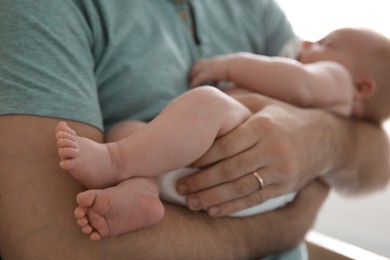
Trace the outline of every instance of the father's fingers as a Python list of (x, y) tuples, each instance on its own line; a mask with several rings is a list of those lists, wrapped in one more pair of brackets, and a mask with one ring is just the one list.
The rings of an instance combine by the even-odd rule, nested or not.
[(182, 194), (187, 194), (197, 192), (206, 189), (229, 182), (237, 179), (251, 172), (255, 169), (261, 168), (263, 161), (260, 156), (251, 150), (247, 150), (235, 156), (219, 162), (209, 167), (203, 169), (195, 174), (186, 177), (178, 180), (177, 184), (178, 192)]
[[(278, 205), (282, 203), (288, 204), (294, 197), (294, 193), (285, 194), (291, 191), (291, 186), (283, 184), (285, 185), (272, 185), (265, 188), (263, 190), (259, 190), (245, 197), (235, 200), (213, 207), (208, 208), (209, 215), (217, 217), (224, 216), (234, 213), (240, 210), (247, 209), (257, 205), (256, 210), (267, 211), (274, 208), (274, 202)], [(328, 195), (329, 187), (321, 181), (316, 180), (312, 182), (307, 186), (297, 193), (294, 199), (291, 203), (296, 207), (302, 207), (302, 211), (311, 211), (312, 215), (316, 213)], [(268, 199), (273, 199), (273, 201)]]
[[(243, 176), (232, 181), (223, 183), (214, 187), (190, 194), (187, 198), (187, 203), (190, 209), (194, 210), (198, 210), (206, 208), (215, 207), (209, 212), (215, 216), (222, 216), (240, 210), (260, 204), (270, 199), (289, 193), (295, 189), (296, 185), (294, 182), (286, 182), (273, 184), (268, 180), (261, 183), (255, 175), (251, 171)], [(256, 171), (259, 175), (274, 171), (271, 169), (267, 169), (263, 168)], [(218, 213), (215, 212), (218, 206)], [(211, 213), (212, 210), (216, 213)]]
[(246, 175), (236, 180), (216, 186), (212, 188), (198, 192), (199, 193), (192, 194), (187, 197), (187, 204), (190, 209), (194, 210), (198, 210), (221, 204), (222, 203), (244, 197), (258, 190), (259, 190), (259, 184), (257, 180), (253, 174), (246, 174)]
[(245, 122), (230, 132), (225, 135), (218, 138), (214, 143), (210, 149), (199, 159), (192, 164), (195, 167), (200, 167), (212, 164), (235, 155), (246, 150), (255, 145), (258, 141), (258, 133), (254, 132), (253, 127), (250, 123), (251, 120)]
[[(290, 188), (286, 185), (272, 185), (260, 190), (258, 190), (252, 193), (245, 197), (234, 200), (212, 207), (208, 208), (209, 215), (216, 217), (229, 215), (233, 213), (240, 214), (242, 210), (248, 210), (246, 214), (256, 214), (268, 211), (273, 210), (281, 205), (289, 203), (294, 197), (294, 193), (290, 193), (286, 194)], [(249, 209), (254, 206), (256, 208)]]

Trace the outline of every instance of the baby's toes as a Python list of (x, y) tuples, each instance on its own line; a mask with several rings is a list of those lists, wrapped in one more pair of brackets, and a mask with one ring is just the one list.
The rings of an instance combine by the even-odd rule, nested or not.
[(58, 123), (56, 127), (56, 131), (58, 132), (62, 131), (67, 132), (74, 135), (77, 133), (67, 125), (66, 122), (61, 122), (59, 123)]
[(79, 150), (75, 148), (65, 147), (63, 147), (58, 149), (58, 154), (61, 158), (72, 159), (78, 157), (79, 154)]
[(90, 239), (94, 241), (97, 241), (101, 239), (102, 238), (98, 232), (92, 232), (90, 236)]
[(77, 207), (74, 211), (74, 215), (76, 219), (81, 219), (86, 217), (88, 212), (88, 210), (86, 208), (82, 207)]
[(91, 234), (93, 230), (92, 226), (88, 225), (85, 226), (81, 228), (81, 229), (83, 233), (89, 235), (87, 234)]
[(81, 227), (85, 227), (85, 226), (89, 225), (89, 221), (88, 221), (87, 217), (82, 217), (84, 218), (80, 218), (76, 220), (77, 224)]
[(100, 237), (108, 237), (110, 233), (110, 231), (106, 218), (98, 213), (97, 213), (90, 209), (88, 217), (90, 222), (95, 230), (99, 233)]
[(56, 143), (58, 148), (74, 148), (74, 149), (78, 148), (78, 143), (76, 139), (60, 138), (58, 138)]

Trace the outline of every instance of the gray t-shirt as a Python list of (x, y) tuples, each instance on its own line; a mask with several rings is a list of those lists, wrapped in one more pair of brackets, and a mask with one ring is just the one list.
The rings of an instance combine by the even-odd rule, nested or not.
[(188, 83), (187, 74), (192, 63), (199, 58), (232, 52), (245, 51), (268, 55), (277, 55), (284, 44), (294, 36), (289, 23), (283, 14), (273, 1), (265, 0), (192, 0), (199, 43), (197, 45), (188, 29), (191, 17), (186, 1), (182, 4), (169, 0), (83, 0), (62, 1), (42, 0), (38, 1), (20, 0), (4, 0), (0, 9), (0, 114), (31, 114), (77, 120), (91, 124), (101, 129), (124, 119), (150, 120), (173, 98), (185, 91)]

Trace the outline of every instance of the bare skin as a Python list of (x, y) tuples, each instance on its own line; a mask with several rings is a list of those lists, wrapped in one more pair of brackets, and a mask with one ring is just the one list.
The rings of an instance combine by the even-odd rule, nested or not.
[[(231, 213), (263, 202), (270, 198), (292, 191), (301, 189), (309, 180), (319, 177), (326, 181), (330, 186), (343, 193), (354, 194), (372, 192), (385, 188), (389, 180), (389, 140), (386, 134), (380, 126), (359, 120), (350, 120), (332, 115), (323, 111), (310, 109), (299, 109), (256, 94), (250, 94), (239, 97), (240, 102), (251, 108), (252, 112), (259, 111), (247, 121), (227, 134), (219, 138), (202, 158), (192, 165), (198, 167), (210, 165), (196, 174), (188, 176), (178, 181), (178, 185), (188, 187), (183, 194), (188, 196), (187, 201), (196, 200), (198, 205), (189, 208), (196, 210), (213, 208), (218, 212), (213, 216), (224, 216)], [(265, 181), (265, 189), (249, 195), (245, 189), (241, 189), (245, 184), (240, 176), (244, 176), (255, 168)], [(239, 136), (247, 136), (239, 144), (233, 145)], [(306, 140), (317, 140), (321, 145), (321, 149), (314, 143)], [(263, 155), (261, 160), (257, 159), (259, 154)], [(226, 188), (235, 191), (227, 193)]]
[(104, 189), (92, 189), (78, 194), (76, 200), (79, 206), (74, 210), (74, 215), (83, 233), (89, 235), (91, 240), (100, 240), (101, 238), (110, 237), (127, 232), (155, 224), (160, 221), (164, 215), (164, 208), (159, 198), (158, 190), (155, 182), (149, 180), (145, 178), (134, 177), (130, 179), (122, 181), (118, 185)]
[[(3, 259), (65, 259), (95, 259), (99, 260), (112, 259), (161, 259), (161, 254), (170, 259), (184, 259), (191, 254), (194, 259), (249, 259), (292, 247), (301, 241), (305, 233), (311, 226), (321, 204), (326, 196), (326, 189), (318, 189), (317, 185), (312, 186), (298, 198), (295, 203), (285, 209), (256, 217), (236, 219), (232, 218), (211, 218), (203, 213), (191, 212), (184, 208), (167, 204), (165, 217), (158, 225), (112, 238), (94, 242), (86, 238), (75, 224), (71, 213), (76, 205), (74, 198), (76, 194), (84, 190), (83, 186), (58, 166), (57, 150), (51, 138), (58, 119), (32, 116), (11, 116), (0, 116), (0, 163), (2, 167), (0, 171), (0, 206), (2, 211), (0, 225), (0, 241), (1, 255)], [(76, 122), (69, 123), (78, 133), (101, 142), (104, 138), (99, 131), (89, 125)], [(149, 250), (152, 243), (154, 250)], [(285, 230), (291, 230), (286, 235)], [(294, 216), (293, 221), (289, 217)], [(259, 237), (261, 233), (266, 235)]]
[[(123, 232), (123, 226), (133, 230), (152, 225), (158, 222), (163, 218), (165, 210), (163, 205), (160, 201), (155, 179), (153, 178), (139, 178), (135, 177), (128, 180), (124, 180), (116, 186), (110, 187), (106, 189), (92, 189), (82, 192), (77, 195), (76, 200), (79, 206), (75, 209), (74, 214), (78, 224), (81, 228), (83, 233), (88, 234), (91, 240), (99, 240), (103, 237), (114, 236)], [(124, 138), (145, 126), (145, 123), (134, 121), (124, 121), (112, 127), (105, 137), (106, 142), (113, 142)], [(95, 225), (102, 234), (102, 237), (98, 232), (94, 230)], [(122, 209), (130, 209), (128, 205), (132, 205), (131, 211)]]
[[(77, 136), (75, 131), (62, 122), (57, 125), (56, 133), (58, 152), (60, 159), (60, 167), (69, 171), (71, 175), (90, 188), (103, 188), (89, 190), (78, 195), (77, 200), (79, 206), (75, 211), (75, 216), (78, 224), (84, 233), (89, 235), (92, 240), (113, 236), (155, 224), (163, 218), (164, 210), (158, 197), (159, 193), (155, 182), (142, 178), (133, 178), (137, 176), (152, 177), (162, 173), (186, 166), (193, 162), (206, 152), (216, 138), (228, 132), (248, 118), (250, 114), (249, 110), (234, 99), (213, 88), (201, 88), (186, 93), (169, 104), (155, 120), (148, 124), (140, 131), (130, 131), (125, 138), (116, 142), (101, 144), (86, 138)], [(144, 156), (148, 154), (149, 160), (142, 159), (134, 153)], [(182, 149), (190, 146), (192, 149)], [(107, 187), (112, 184), (117, 186)]]
[[(166, 214), (162, 221), (151, 227), (94, 243), (84, 237), (75, 224), (71, 213), (76, 205), (73, 198), (85, 188), (59, 168), (57, 150), (50, 137), (59, 119), (43, 117), (13, 115), (0, 117), (0, 163), (2, 167), (0, 173), (0, 206), (2, 210), (0, 225), (0, 246), (3, 259), (158, 259), (162, 253), (168, 258), (184, 258), (190, 254), (196, 259), (250, 259), (289, 248), (300, 242), (311, 225), (325, 196), (324, 190), (312, 185), (300, 193), (294, 202), (285, 208), (250, 218), (210, 218), (206, 214), (191, 212), (181, 207), (166, 205)], [(292, 151), (309, 151), (311, 160), (298, 161), (297, 168), (304, 172), (288, 168), (279, 173), (280, 181), (271, 187), (301, 187), (306, 178), (302, 178), (304, 174), (314, 173), (318, 168), (304, 163), (311, 162), (331, 165), (324, 176), (328, 182), (340, 189), (356, 191), (383, 187), (388, 179), (388, 146), (386, 134), (379, 128), (363, 122), (340, 120), (321, 111), (308, 111), (302, 115), (299, 109), (291, 108), (283, 114), (295, 114), (297, 119), (286, 122), (289, 130), (299, 122), (311, 122), (310, 127), (306, 127), (305, 137), (309, 134), (312, 142), (300, 141), (303, 132), (290, 132), (285, 141), (286, 147), (291, 146)], [(223, 191), (222, 186), (228, 188), (241, 180), (226, 180), (224, 174), (217, 178), (224, 184), (200, 193), (199, 185), (210, 183), (214, 186), (215, 181), (208, 178), (210, 172), (218, 173), (227, 168), (240, 175), (249, 172), (253, 166), (250, 162), (254, 156), (267, 153), (262, 142), (256, 141), (259, 120), (252, 120), (221, 138), (197, 164), (204, 164), (220, 161), (212, 167), (182, 181), (190, 187), (189, 191), (198, 190), (193, 196), (198, 198), (202, 205), (213, 205), (217, 200), (229, 201), (237, 197)], [(72, 122), (72, 126), (79, 134), (101, 142), (103, 138), (101, 133), (90, 125)], [(274, 128), (271, 143), (284, 136), (284, 120), (277, 120)], [(283, 165), (296, 161), (293, 153), (287, 153), (291, 149), (276, 155), (283, 158)], [(276, 188), (264, 189), (264, 198), (277, 196)], [(255, 110), (261, 103), (255, 95), (247, 101)], [(318, 154), (317, 144), (324, 141), (334, 148), (326, 152), (328, 146), (323, 147), (322, 153)], [(221, 207), (221, 213), (243, 208), (234, 203), (233, 207)], [(318, 137), (315, 133), (324, 128), (329, 129)], [(245, 134), (251, 142), (236, 138)], [(269, 137), (270, 133), (265, 130), (261, 136)], [(267, 165), (272, 166), (272, 155)], [(149, 250), (152, 242), (155, 250)], [(245, 152), (247, 146), (254, 147)], [(243, 162), (237, 166), (237, 160)]]

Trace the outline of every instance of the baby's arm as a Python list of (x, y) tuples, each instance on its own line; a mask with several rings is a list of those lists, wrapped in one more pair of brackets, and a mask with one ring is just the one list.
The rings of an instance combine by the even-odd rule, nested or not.
[(347, 70), (342, 66), (336, 63), (328, 61), (319, 62), (311, 64), (303, 64), (295, 60), (281, 57), (270, 57), (246, 53), (240, 53), (232, 55), (224, 55), (209, 59), (202, 60), (196, 63), (193, 68), (191, 74), (191, 88), (205, 82), (232, 81), (238, 86), (247, 89), (302, 107), (315, 107), (327, 109), (345, 115), (350, 115), (352, 107), (353, 84)]

